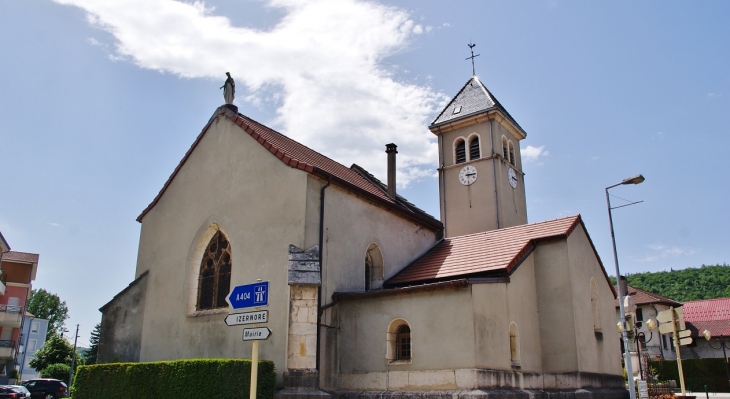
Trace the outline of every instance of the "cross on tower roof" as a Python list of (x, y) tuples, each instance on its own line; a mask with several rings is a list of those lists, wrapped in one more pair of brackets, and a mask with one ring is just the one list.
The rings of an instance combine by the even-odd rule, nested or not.
[(474, 55), (473, 50), (473, 48), (477, 45), (472, 43), (471, 44), (471, 40), (470, 43), (468, 45), (469, 47), (471, 52), (471, 56), (466, 58), (466, 60), (472, 59), (471, 60), (472, 64), (473, 76), (476, 76), (475, 71), (474, 58), (480, 55), (481, 54)]

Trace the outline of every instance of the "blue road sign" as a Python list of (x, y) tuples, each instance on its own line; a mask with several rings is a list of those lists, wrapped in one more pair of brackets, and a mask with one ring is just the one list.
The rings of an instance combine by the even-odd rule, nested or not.
[(229, 295), (226, 299), (230, 306), (234, 309), (238, 309), (251, 307), (268, 306), (268, 295), (269, 281), (257, 283), (237, 286), (232, 289)]

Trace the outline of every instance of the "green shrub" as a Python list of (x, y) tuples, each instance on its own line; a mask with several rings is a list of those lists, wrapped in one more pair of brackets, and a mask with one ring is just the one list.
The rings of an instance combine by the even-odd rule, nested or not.
[(66, 364), (60, 363), (56, 363), (48, 366), (40, 372), (40, 376), (44, 378), (51, 378), (60, 380), (66, 382), (68, 382), (70, 371), (70, 366)]
[[(690, 359), (682, 360), (683, 372), (687, 389), (700, 391), (704, 390), (703, 386), (697, 387), (691, 387), (692, 380), (706, 381), (708, 379), (714, 380), (714, 387), (716, 392), (726, 392), (730, 391), (730, 385), (727, 379), (724, 358), (703, 358), (701, 359)], [(680, 384), (678, 368), (676, 361), (672, 360), (650, 362), (650, 367), (654, 367), (659, 373), (659, 380), (675, 380), (678, 388)]]
[[(247, 359), (190, 359), (186, 360), (139, 363), (120, 363), (79, 366), (74, 377), (72, 391), (74, 399), (95, 399), (99, 398), (112, 399), (196, 399), (202, 397), (213, 399), (249, 399), (251, 361)], [(270, 361), (259, 361), (257, 399), (272, 399), (275, 389), (275, 376), (274, 363)]]

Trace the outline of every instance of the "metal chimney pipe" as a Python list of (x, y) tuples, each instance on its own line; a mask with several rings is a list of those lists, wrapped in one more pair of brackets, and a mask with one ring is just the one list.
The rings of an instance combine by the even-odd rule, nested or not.
[(620, 276), (620, 282), (622, 291), (625, 296), (627, 296), (629, 295), (627, 282), (627, 278), (624, 276)]
[(394, 199), (396, 198), (396, 164), (397, 144), (391, 143), (386, 145), (386, 153), (388, 154), (387, 167), (387, 192), (390, 197)]

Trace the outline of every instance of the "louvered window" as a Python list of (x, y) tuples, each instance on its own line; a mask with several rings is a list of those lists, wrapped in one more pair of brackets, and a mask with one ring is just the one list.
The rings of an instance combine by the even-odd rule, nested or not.
[(198, 289), (198, 298), (197, 309), (201, 310), (219, 308), (228, 306), (226, 298), (230, 290), (231, 268), (231, 250), (230, 245), (225, 235), (219, 231), (213, 236), (206, 249), (201, 264), (200, 269)]
[(456, 164), (462, 163), (466, 162), (466, 156), (465, 143), (462, 139), (457, 143), (455, 151), (456, 157)]
[(510, 141), (509, 143), (509, 162), (513, 165), (515, 165), (515, 158), (514, 147), (512, 143)]
[(505, 137), (502, 137), (503, 155), (503, 156), (509, 163), (509, 156), (507, 140)]
[(470, 155), (470, 160), (474, 160), (480, 158), (479, 138), (478, 137), (474, 137), (470, 143), (469, 145)]

